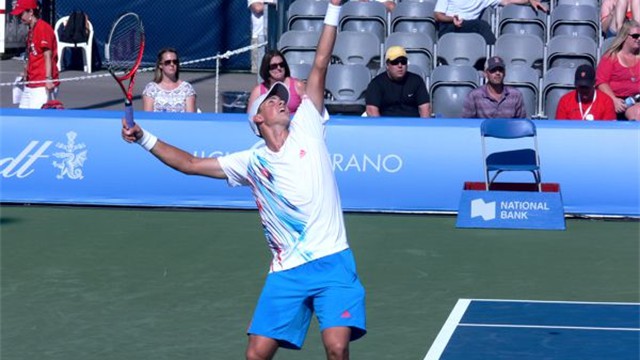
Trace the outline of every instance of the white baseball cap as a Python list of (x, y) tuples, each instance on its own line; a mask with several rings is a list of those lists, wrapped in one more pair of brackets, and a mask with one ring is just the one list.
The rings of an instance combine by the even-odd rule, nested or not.
[(287, 87), (284, 83), (280, 82), (275, 82), (271, 87), (266, 93), (260, 96), (253, 102), (248, 115), (248, 119), (251, 130), (258, 136), (261, 137), (261, 135), (257, 125), (253, 119), (258, 112), (260, 105), (268, 98), (274, 95), (276, 95), (281, 99), (287, 104), (289, 99), (289, 91)]

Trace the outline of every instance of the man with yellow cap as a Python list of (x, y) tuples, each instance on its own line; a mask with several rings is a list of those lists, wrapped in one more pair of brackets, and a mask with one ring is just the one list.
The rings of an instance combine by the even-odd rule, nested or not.
[(418, 75), (408, 71), (408, 57), (405, 49), (400, 46), (390, 46), (387, 51), (385, 57), (386, 71), (378, 75), (370, 82), (366, 92), (366, 116), (375, 117), (383, 116), (390, 117), (420, 117), (425, 118), (430, 117), (431, 110), (430, 97), (423, 79)]

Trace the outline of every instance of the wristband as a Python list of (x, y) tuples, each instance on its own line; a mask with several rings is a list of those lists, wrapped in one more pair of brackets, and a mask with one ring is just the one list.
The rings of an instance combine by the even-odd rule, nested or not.
[(143, 130), (143, 136), (139, 139), (135, 141), (146, 150), (149, 151), (154, 147), (158, 140), (156, 136), (145, 130)]
[(340, 10), (341, 6), (337, 6), (330, 3), (328, 5), (327, 11), (325, 15), (324, 22), (324, 24), (331, 26), (337, 27), (339, 20), (340, 14)]

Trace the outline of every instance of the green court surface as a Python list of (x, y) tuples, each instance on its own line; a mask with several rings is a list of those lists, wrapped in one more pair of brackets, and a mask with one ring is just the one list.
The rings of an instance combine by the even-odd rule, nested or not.
[[(240, 359), (244, 357), (245, 332), (270, 261), (256, 211), (132, 209), (24, 206), (3, 206), (0, 210), (1, 277), (0, 340), (2, 360)], [(568, 219), (566, 231), (466, 230), (455, 229), (455, 216), (364, 214), (346, 214), (346, 226), (361, 278), (367, 290), (368, 335), (351, 345), (352, 359), (422, 359), (458, 298), (630, 302), (640, 301), (639, 254), (640, 222)], [(277, 359), (325, 359), (316, 323), (312, 324), (303, 351), (280, 350)]]

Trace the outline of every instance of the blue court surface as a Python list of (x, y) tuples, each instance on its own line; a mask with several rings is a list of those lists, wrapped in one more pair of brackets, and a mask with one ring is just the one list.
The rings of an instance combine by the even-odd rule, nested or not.
[(424, 360), (516, 359), (520, 360), (597, 359), (623, 359), (636, 360), (640, 359), (640, 303), (562, 302), (459, 299), (428, 352)]

